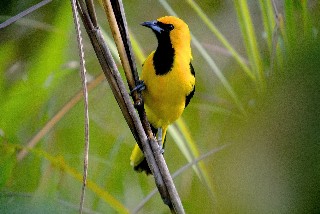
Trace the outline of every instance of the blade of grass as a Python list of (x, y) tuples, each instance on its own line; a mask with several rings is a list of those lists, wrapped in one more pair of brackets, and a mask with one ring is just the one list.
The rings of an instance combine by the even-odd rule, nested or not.
[(267, 42), (270, 53), (271, 53), (272, 45), (272, 41), (274, 28), (275, 26), (274, 11), (272, 7), (272, 2), (269, 0), (259, 0), (260, 9), (262, 14), (262, 19), (264, 28), (266, 35)]
[(236, 12), (237, 10), (239, 25), (240, 23), (242, 35), (244, 40), (247, 53), (251, 66), (257, 77), (259, 83), (258, 88), (257, 88), (259, 92), (263, 92), (265, 89), (265, 77), (264, 70), (260, 53), (258, 46), (253, 24), (251, 18), (247, 2), (246, 0), (236, 0), (234, 1)]
[(139, 61), (140, 64), (144, 64), (143, 63), (146, 58), (145, 54), (144, 54), (143, 50), (135, 37), (135, 35), (131, 32), (130, 31), (130, 35), (132, 46), (132, 48), (135, 54), (135, 55)]
[(274, 0), (272, 0), (272, 4), (274, 12), (275, 26), (273, 30), (272, 39), (271, 55), (270, 60), (270, 67), (271, 75), (274, 71), (276, 66), (279, 68), (278, 71), (282, 71), (283, 69), (283, 45), (281, 45), (281, 37), (280, 39), (281, 33), (281, 26), (283, 25), (282, 21), (281, 16), (279, 13)]
[(120, 64), (120, 58), (118, 53), (117, 52), (117, 48), (112, 39), (101, 26), (100, 28), (102, 33), (105, 39), (107, 44), (108, 44), (108, 48), (109, 47), (112, 54), (112, 55), (118, 64), (119, 62)]
[[(276, 47), (277, 47), (276, 54), (276, 61), (278, 69), (280, 72), (285, 70), (287, 69), (283, 69), (284, 63), (284, 55), (285, 55), (288, 48), (288, 37), (285, 28), (284, 20), (283, 16), (279, 11), (275, 2), (275, 0), (272, 0), (273, 9), (274, 11), (276, 24), (275, 29), (279, 32), (278, 35), (278, 43)], [(277, 32), (273, 33), (276, 34)]]
[(288, 49), (288, 51), (290, 51), (292, 47), (296, 45), (297, 32), (295, 19), (294, 8), (294, 4), (292, 0), (285, 0), (284, 5), (285, 14), (284, 20), (285, 18), (285, 30), (287, 38), (287, 42), (286, 46)]
[(312, 38), (313, 34), (312, 29), (312, 25), (309, 11), (308, 10), (308, 1), (304, 0), (305, 1), (301, 1), (302, 13), (303, 24), (304, 30), (304, 37), (305, 39), (309, 39)]
[(223, 35), (213, 23), (199, 6), (199, 5), (192, 0), (187, 0), (187, 2), (191, 7), (197, 14), (199, 17), (206, 25), (209, 29), (218, 39), (226, 48), (238, 63), (251, 80), (255, 82), (256, 78), (252, 71), (250, 69), (246, 64), (246, 63), (240, 55), (240, 54), (236, 52), (236, 51)]
[[(177, 144), (182, 152), (189, 162), (190, 162), (194, 161), (198, 156), (199, 158), (199, 151), (197, 146), (190, 134), (190, 130), (187, 127), (183, 119), (179, 118), (176, 122), (175, 125), (177, 126), (178, 130), (173, 130), (177, 128), (174, 126), (170, 126), (169, 129), (174, 129), (170, 132), (175, 141), (181, 143), (177, 143)], [(214, 190), (212, 182), (212, 178), (209, 177), (209, 175), (208, 171), (205, 166), (202, 162), (199, 163), (194, 165), (193, 168), (194, 170), (197, 174), (200, 180), (205, 184), (206, 184), (213, 196), (214, 194)], [(184, 145), (183, 147), (181, 146)]]

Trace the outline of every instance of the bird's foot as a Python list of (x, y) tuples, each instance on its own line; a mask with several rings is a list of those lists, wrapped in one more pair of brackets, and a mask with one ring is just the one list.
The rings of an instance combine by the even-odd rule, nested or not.
[(157, 133), (157, 139), (159, 146), (162, 146), (162, 128), (158, 128)]
[(164, 149), (162, 145), (162, 128), (158, 128), (157, 136), (158, 134), (157, 139), (157, 140), (161, 154), (165, 153), (164, 152)]
[(143, 80), (139, 80), (137, 86), (130, 91), (130, 95), (131, 95), (136, 91), (140, 92), (146, 89), (146, 88), (145, 84)]

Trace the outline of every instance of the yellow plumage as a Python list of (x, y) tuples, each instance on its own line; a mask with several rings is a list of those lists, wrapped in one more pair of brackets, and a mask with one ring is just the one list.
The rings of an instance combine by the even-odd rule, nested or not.
[[(190, 44), (190, 34), (188, 26), (180, 19), (170, 16), (165, 16), (155, 21), (142, 23), (143, 25), (151, 28), (156, 34), (158, 41), (158, 48), (149, 55), (143, 64), (141, 80), (143, 80), (146, 87), (142, 94), (144, 100), (147, 117), (151, 125), (155, 128), (162, 128), (162, 142), (163, 144), (168, 126), (180, 117), (194, 92), (195, 80), (194, 72), (191, 63), (192, 58)], [(139, 167), (139, 165), (144, 159), (142, 152), (136, 144), (130, 159), (135, 169), (148, 171), (145, 166)]]

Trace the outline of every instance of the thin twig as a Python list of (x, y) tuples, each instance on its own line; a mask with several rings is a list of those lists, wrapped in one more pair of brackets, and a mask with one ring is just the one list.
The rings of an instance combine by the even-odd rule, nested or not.
[(15, 22), (20, 19), (36, 10), (52, 1), (53, 0), (44, 0), (40, 2), (39, 3), (34, 5), (18, 14), (10, 18), (4, 22), (2, 23), (0, 23), (0, 29), (4, 28)]
[(76, 0), (71, 0), (72, 9), (76, 31), (77, 37), (78, 46), (80, 62), (80, 65), (82, 84), (83, 89), (84, 105), (85, 129), (85, 135), (84, 156), (84, 166), (83, 179), (83, 183), (81, 195), (79, 212), (82, 213), (83, 211), (83, 207), (85, 195), (85, 189), (87, 181), (88, 168), (88, 164), (89, 158), (88, 159), (89, 149), (89, 121), (88, 100), (88, 92), (87, 87), (86, 72), (84, 56), (84, 52), (82, 42), (81, 32), (80, 27), (78, 13), (76, 4)]

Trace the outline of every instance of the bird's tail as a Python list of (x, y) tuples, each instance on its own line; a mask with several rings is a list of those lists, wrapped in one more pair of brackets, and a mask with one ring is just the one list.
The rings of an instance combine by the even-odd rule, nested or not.
[[(130, 164), (135, 168), (133, 169), (139, 172), (146, 172), (147, 175), (152, 173), (143, 154), (138, 145), (136, 144), (132, 152), (130, 159)], [(162, 140), (161, 144), (164, 149), (164, 147), (165, 140), (167, 129), (167, 125), (166, 127), (162, 127)]]

